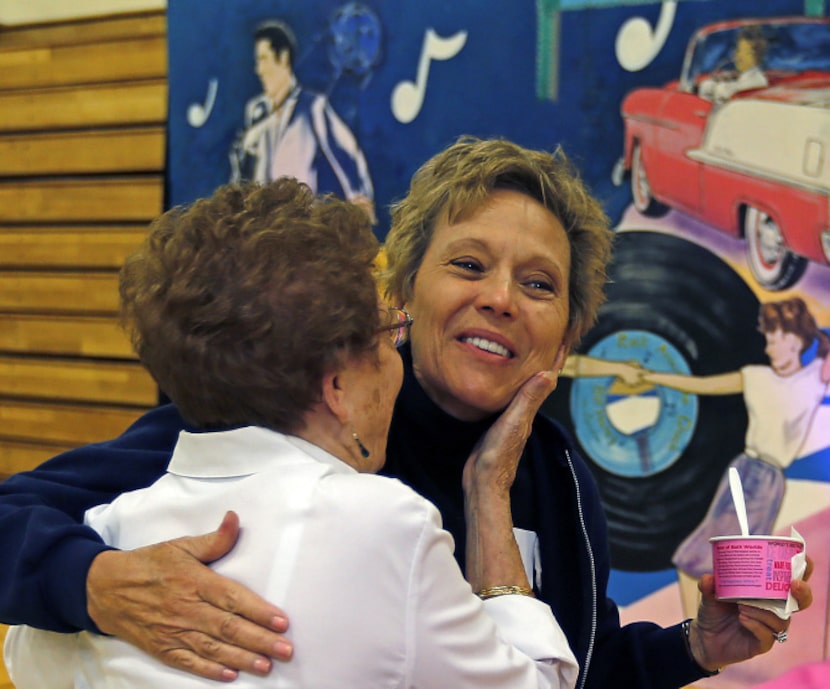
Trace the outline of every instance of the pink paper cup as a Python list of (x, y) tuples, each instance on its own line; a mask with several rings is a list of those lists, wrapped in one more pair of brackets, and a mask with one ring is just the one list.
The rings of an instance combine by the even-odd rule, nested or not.
[(710, 539), (714, 565), (715, 595), (720, 600), (758, 599), (775, 600), (784, 600), (788, 598), (792, 576), (792, 558), (805, 549), (802, 540), (790, 537), (752, 535), (748, 536), (719, 536)]

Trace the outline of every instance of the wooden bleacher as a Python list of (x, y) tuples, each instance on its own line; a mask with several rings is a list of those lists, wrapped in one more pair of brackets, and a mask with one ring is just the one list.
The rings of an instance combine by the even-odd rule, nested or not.
[[(158, 392), (136, 360), (117, 320), (117, 272), (125, 257), (142, 239), (148, 222), (163, 209), (166, 107), (166, 17), (162, 10), (89, 19), (0, 28), (0, 350), (0, 476), (28, 468), (67, 447), (108, 437), (155, 403)], [(22, 423), (40, 409), (42, 424)]]
[[(33, 467), (65, 449), (115, 436), (157, 400), (157, 387), (137, 361), (117, 319), (117, 273), (125, 257), (141, 242), (148, 222), (163, 210), (167, 104), (166, 16), (162, 10), (78, 20), (0, 28), (0, 478)], [(0, 666), (0, 689), (12, 687)]]

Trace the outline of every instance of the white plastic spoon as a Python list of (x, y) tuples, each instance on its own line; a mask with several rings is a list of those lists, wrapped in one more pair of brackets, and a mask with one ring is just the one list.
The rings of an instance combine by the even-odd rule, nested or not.
[(741, 536), (749, 536), (749, 532), (748, 521), (745, 502), (740, 475), (735, 467), (729, 467), (729, 482), (732, 498), (741, 530)]

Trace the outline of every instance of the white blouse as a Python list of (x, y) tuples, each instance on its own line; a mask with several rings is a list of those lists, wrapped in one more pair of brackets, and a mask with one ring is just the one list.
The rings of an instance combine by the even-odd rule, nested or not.
[[(452, 537), (441, 528), (440, 514), (433, 505), (395, 479), (360, 473), (312, 444), (260, 428), (198, 434), (182, 432), (167, 473), (149, 488), (124, 494), (112, 503), (89, 510), (86, 521), (109, 543), (121, 549), (132, 549), (187, 534), (199, 534), (215, 529), (228, 509), (238, 512), (243, 529), (233, 552), (211, 566), (219, 573), (239, 581), (282, 608), (289, 615), (294, 657), (288, 663), (276, 663), (267, 679), (243, 673), (232, 685), (237, 689), (259, 687), (336, 688), (403, 687), (471, 689), (571, 688), (579, 670), (566, 638), (547, 605), (531, 597), (509, 595), (481, 601), (472, 592), (454, 558)], [(5, 650), (7, 664), (16, 689), (214, 687), (216, 683), (170, 668), (119, 639), (86, 633), (64, 635), (21, 627), (10, 629)]]

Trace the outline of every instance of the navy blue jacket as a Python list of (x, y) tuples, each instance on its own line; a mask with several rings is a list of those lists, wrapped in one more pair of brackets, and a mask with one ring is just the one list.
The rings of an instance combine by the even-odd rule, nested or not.
[[(664, 629), (652, 623), (633, 623), (621, 628), (616, 604), (605, 595), (609, 572), (606, 525), (594, 479), (562, 430), (541, 414), (536, 420), (519, 469), (513, 496), (515, 525), (539, 533), (542, 573), (539, 597), (551, 605), (581, 666), (580, 688), (672, 689), (687, 685), (703, 676), (687, 653), (679, 625)], [(179, 431), (188, 426), (172, 404), (149, 411), (116, 439), (66, 452), (30, 472), (19, 473), (0, 484), (0, 552), (5, 553), (0, 571), (0, 620), (7, 624), (23, 623), (57, 631), (97, 630), (86, 610), (86, 576), (93, 557), (107, 548), (94, 531), (80, 524), (87, 508), (110, 501), (120, 493), (148, 486), (164, 473)], [(469, 451), (487, 424), (465, 424), (449, 417), (431, 403), (418, 385), (407, 362), (404, 387), (395, 410), (384, 474), (398, 477), (436, 504), (456, 542), (456, 554), (463, 568), (465, 535), (460, 472)]]

